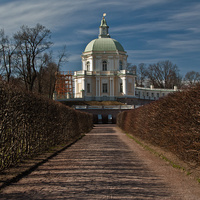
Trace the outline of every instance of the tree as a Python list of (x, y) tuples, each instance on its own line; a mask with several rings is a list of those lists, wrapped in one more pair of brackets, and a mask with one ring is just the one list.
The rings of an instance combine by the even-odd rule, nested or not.
[(130, 71), (136, 71), (137, 66), (132, 64), (133, 63), (127, 63), (127, 68), (126, 69)]
[(46, 78), (47, 77), (48, 84), (47, 88), (48, 87), (48, 96), (51, 100), (53, 98), (53, 94), (55, 89), (56, 77), (57, 76), (55, 76), (58, 71), (58, 65), (53, 62), (52, 62), (48, 64), (47, 70), (47, 74)]
[(35, 86), (38, 92), (38, 93), (43, 94), (47, 96), (52, 99), (53, 97), (53, 93), (55, 89), (56, 79), (56, 74), (59, 73), (61, 65), (64, 63), (66, 63), (68, 60), (68, 55), (66, 50), (66, 46), (64, 46), (58, 53), (57, 57), (56, 55), (57, 61), (57, 63), (54, 62), (52, 56), (53, 53), (51, 52), (47, 54), (46, 52), (41, 59), (37, 73), (36, 84)]
[(69, 53), (68, 55), (66, 45), (64, 45), (62, 49), (58, 52), (58, 58), (57, 67), (57, 71), (60, 71), (60, 66), (61, 68), (62, 63), (64, 63), (68, 62)]
[(6, 37), (4, 30), (2, 30), (4, 29), (0, 30), (0, 61), (2, 74), (4, 74), (7, 82), (10, 82), (11, 75), (14, 68), (15, 62), (16, 59), (14, 58), (15, 56), (17, 46), (13, 45), (9, 39), (7, 35)]
[(64, 45), (62, 49), (58, 52), (58, 60), (57, 64), (53, 63), (50, 63), (49, 68), (49, 73), (50, 71), (49, 75), (50, 77), (49, 81), (50, 81), (49, 87), (50, 85), (49, 92), (49, 98), (53, 99), (53, 93), (55, 90), (56, 81), (56, 76), (55, 76), (60, 70), (60, 68), (63, 62), (64, 63), (68, 62), (68, 60), (69, 54), (67, 52), (66, 45)]
[(181, 77), (179, 73), (179, 70), (177, 66), (170, 61), (168, 60), (166, 61), (159, 62), (155, 64), (150, 64), (148, 68), (147, 69), (147, 76), (149, 80), (150, 84), (154, 85), (154, 87), (161, 88), (172, 88), (175, 86), (180, 86), (182, 78)]
[(45, 80), (46, 82), (45, 77), (49, 63), (50, 63), (52, 58), (50, 54), (45, 53), (41, 59), (40, 61), (39, 68), (37, 72), (37, 82), (38, 88), (37, 86), (38, 93), (42, 94), (43, 93), (44, 93), (43, 89), (46, 90), (46, 88), (44, 86)]
[(31, 28), (27, 26), (22, 26), (20, 31), (15, 34), (14, 35), (14, 40), (15, 40), (18, 52), (18, 64), (17, 68), (19, 73), (22, 77), (25, 83), (26, 88), (29, 92), (33, 90), (34, 83), (38, 74), (37, 71), (39, 67), (38, 66), (38, 62), (42, 57), (42, 53), (49, 49), (52, 43), (49, 41), (50, 37), (50, 30), (46, 29), (43, 25), (38, 24), (33, 28)]
[(137, 86), (142, 87), (144, 87), (144, 83), (147, 75), (147, 71), (146, 66), (144, 63), (140, 63), (137, 68), (137, 75), (136, 82)]
[(198, 72), (192, 71), (190, 71), (186, 73), (184, 80), (191, 85), (196, 84), (198, 82), (200, 82), (200, 73)]

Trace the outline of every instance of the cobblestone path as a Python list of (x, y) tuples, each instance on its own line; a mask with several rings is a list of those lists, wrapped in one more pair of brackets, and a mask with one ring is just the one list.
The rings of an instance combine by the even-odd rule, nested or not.
[[(163, 161), (146, 151), (120, 131), (115, 125), (96, 125), (94, 129), (79, 141), (44, 164), (27, 176), (23, 178), (18, 182), (11, 185), (5, 188), (0, 195), (1, 200), (5, 199), (8, 200), (13, 199), (17, 200), (46, 199), (60, 200), (69, 199), (86, 199), (90, 200), (95, 199), (168, 199), (200, 199), (200, 194), (196, 188), (197, 186), (190, 182), (185, 175), (169, 166)], [(188, 189), (188, 181), (190, 185)], [(192, 192), (191, 188), (195, 189)]]

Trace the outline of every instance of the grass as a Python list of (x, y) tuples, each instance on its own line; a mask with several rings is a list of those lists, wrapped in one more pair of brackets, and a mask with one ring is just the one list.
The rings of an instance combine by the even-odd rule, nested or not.
[[(192, 173), (188, 171), (183, 167), (182, 167), (179, 165), (175, 163), (162, 154), (161, 154), (157, 152), (153, 149), (146, 145), (145, 145), (141, 142), (135, 138), (131, 135), (127, 133), (126, 134), (127, 136), (132, 139), (138, 144), (140, 145), (145, 149), (149, 151), (155, 155), (159, 157), (167, 162), (174, 168), (179, 169), (187, 173), (187, 175), (189, 175)], [(200, 182), (200, 177), (198, 180), (199, 184)]]
[[(178, 164), (175, 163), (162, 154), (160, 153), (159, 153), (150, 147), (144, 144), (133, 136), (128, 133), (125, 133), (128, 137), (134, 140), (134, 141), (145, 149), (149, 151), (155, 155), (166, 161), (168, 163), (174, 168), (181, 170), (185, 172), (187, 176), (191, 175), (192, 173), (188, 170)], [(197, 177), (196, 175), (196, 179), (199, 184), (200, 184), (200, 177)]]

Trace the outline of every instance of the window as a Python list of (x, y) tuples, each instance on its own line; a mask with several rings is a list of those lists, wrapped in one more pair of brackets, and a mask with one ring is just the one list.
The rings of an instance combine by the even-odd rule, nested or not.
[(147, 98), (149, 95), (148, 91), (146, 94)]
[(121, 59), (119, 62), (119, 70), (122, 70), (123, 69), (123, 65)]
[(120, 93), (124, 92), (123, 91), (123, 85), (124, 84), (120, 83)]
[(107, 71), (107, 61), (103, 61), (102, 69), (103, 71)]
[(103, 83), (103, 93), (107, 93), (107, 83)]
[(157, 93), (157, 98), (159, 98), (159, 93)]
[(87, 93), (90, 93), (90, 84), (88, 82), (87, 87)]
[(108, 123), (112, 123), (112, 115), (110, 114), (108, 114)]
[(152, 93), (152, 97), (154, 97), (154, 93)]
[(98, 123), (102, 123), (102, 115), (100, 114), (98, 114)]
[(87, 71), (90, 71), (90, 63), (89, 60), (86, 64)]

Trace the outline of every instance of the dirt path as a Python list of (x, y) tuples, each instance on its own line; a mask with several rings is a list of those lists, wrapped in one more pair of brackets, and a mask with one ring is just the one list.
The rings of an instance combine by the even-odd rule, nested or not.
[(5, 188), (0, 195), (0, 200), (8, 200), (13, 199), (17, 200), (42, 199), (64, 200), (65, 199), (85, 199), (89, 200), (96, 199), (158, 199), (173, 199), (188, 200), (192, 199), (196, 200), (200, 199), (200, 187), (197, 183), (190, 179), (178, 170), (173, 168), (163, 161), (145, 150), (124, 134), (114, 125), (97, 125), (92, 131), (76, 143), (47, 162), (42, 165), (36, 170), (16, 183)]

